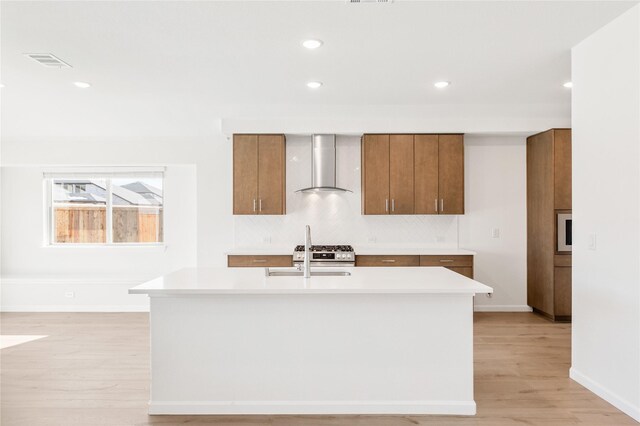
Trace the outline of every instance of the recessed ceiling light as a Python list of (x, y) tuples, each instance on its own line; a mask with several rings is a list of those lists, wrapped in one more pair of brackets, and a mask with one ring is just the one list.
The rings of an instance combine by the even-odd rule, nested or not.
[(316, 39), (310, 39), (303, 41), (302, 44), (305, 48), (310, 49), (315, 49), (320, 47), (323, 45), (323, 41)]
[(308, 87), (312, 89), (316, 89), (320, 88), (323, 84), (322, 82), (316, 81), (312, 81), (307, 83), (307, 87)]
[(562, 85), (566, 88), (572, 88), (572, 82), (570, 81), (565, 83)]
[(84, 82), (77, 81), (79, 82), (74, 82), (74, 85), (79, 88), (88, 88), (92, 86), (88, 83)]
[(435, 87), (440, 89), (448, 87), (451, 83), (447, 81), (441, 81), (434, 83), (434, 85)]

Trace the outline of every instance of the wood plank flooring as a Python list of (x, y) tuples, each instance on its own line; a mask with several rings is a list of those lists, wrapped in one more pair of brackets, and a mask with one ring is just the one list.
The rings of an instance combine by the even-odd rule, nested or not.
[(562, 426), (573, 425), (638, 425), (633, 420), (568, 378), (570, 362), (570, 324), (554, 324), (530, 313), (477, 313), (475, 319), (475, 392), (478, 414), (474, 417), (438, 416), (147, 416), (147, 403), (149, 396), (149, 348), (148, 315), (136, 313), (3, 313), (0, 334), (45, 335), (49, 337), (1, 350), (1, 404), (0, 423), (4, 426), (76, 425), (89, 426), (98, 425), (121, 426), (134, 425), (323, 426), (468, 425), (483, 426), (528, 425)]

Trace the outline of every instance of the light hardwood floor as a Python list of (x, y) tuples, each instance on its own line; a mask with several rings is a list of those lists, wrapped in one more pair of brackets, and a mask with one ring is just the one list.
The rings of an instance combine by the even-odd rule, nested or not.
[(6, 313), (1, 315), (1, 334), (49, 335), (42, 339), (1, 350), (1, 426), (78, 425), (213, 425), (328, 426), (436, 425), (440, 426), (463, 425), (499, 426), (506, 425), (638, 425), (633, 420), (568, 378), (570, 362), (570, 325), (552, 323), (529, 313), (476, 313), (475, 326), (475, 391), (478, 413), (476, 417), (400, 416), (151, 416), (146, 415), (149, 387), (149, 343), (147, 314), (129, 313), (108, 314), (60, 313)]

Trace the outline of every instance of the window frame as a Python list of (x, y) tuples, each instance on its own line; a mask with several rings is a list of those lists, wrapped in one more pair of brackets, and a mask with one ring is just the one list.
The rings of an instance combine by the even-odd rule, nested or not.
[[(166, 196), (165, 189), (166, 171), (164, 167), (160, 168), (155, 167), (147, 169), (126, 168), (131, 171), (98, 171), (84, 170), (80, 173), (87, 179), (105, 179), (106, 203), (105, 243), (64, 243), (55, 241), (56, 228), (55, 223), (53, 191), (54, 187), (53, 180), (67, 178), (72, 174), (79, 173), (75, 168), (70, 172), (66, 169), (59, 171), (50, 171), (43, 174), (45, 196), (44, 200), (45, 213), (44, 217), (45, 233), (44, 246), (55, 248), (79, 248), (124, 247), (167, 248), (165, 227), (166, 221)], [(162, 242), (113, 242), (113, 202), (112, 179), (133, 177), (160, 177), (162, 181), (162, 238)]]

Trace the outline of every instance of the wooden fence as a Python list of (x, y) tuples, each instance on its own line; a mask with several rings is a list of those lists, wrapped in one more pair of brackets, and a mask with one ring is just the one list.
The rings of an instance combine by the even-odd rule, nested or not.
[[(106, 206), (90, 206), (86, 205), (74, 206), (67, 204), (61, 207), (55, 206), (55, 243), (106, 243)], [(163, 207), (147, 207), (113, 206), (113, 243), (151, 243), (163, 241)]]

